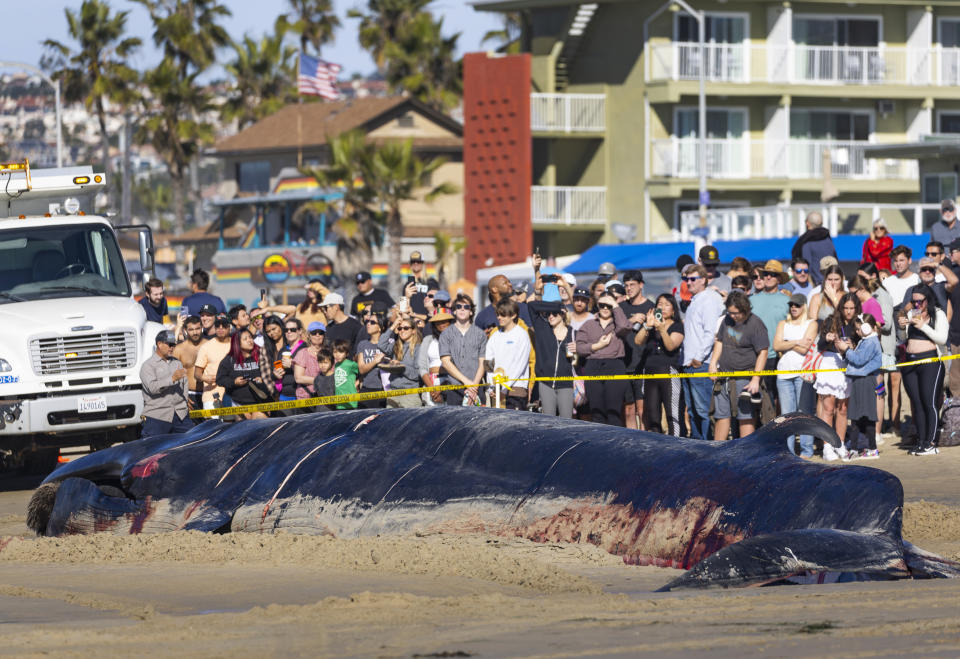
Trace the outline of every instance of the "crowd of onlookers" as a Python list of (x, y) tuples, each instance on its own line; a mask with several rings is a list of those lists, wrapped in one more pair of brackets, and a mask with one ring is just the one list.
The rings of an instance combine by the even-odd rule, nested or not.
[[(887, 432), (913, 438), (915, 455), (936, 455), (947, 365), (941, 361), (897, 368), (893, 364), (960, 352), (960, 285), (960, 227), (953, 202), (947, 199), (916, 271), (909, 247), (894, 246), (882, 219), (875, 220), (855, 274), (841, 270), (833, 244), (818, 212), (809, 214), (788, 265), (774, 259), (756, 265), (741, 257), (732, 258), (724, 274), (718, 250), (710, 244), (677, 260), (677, 278), (670, 290), (647, 299), (642, 271), (617, 272), (613, 264), (603, 264), (588, 287), (562, 271), (547, 273), (539, 253), (532, 255), (533, 285), (515, 288), (508, 278), (499, 274), (488, 283), (488, 303), (482, 308), (464, 291), (452, 295), (427, 275), (420, 252), (410, 254), (410, 274), (398, 301), (374, 285), (370, 273), (359, 272), (351, 304), (318, 281), (309, 282), (300, 305), (274, 305), (263, 299), (250, 310), (240, 304), (227, 310), (220, 299), (207, 292), (209, 277), (197, 270), (175, 327), (158, 335), (156, 355), (145, 364), (145, 435), (189, 428), (187, 410), (454, 384), (465, 387), (445, 392), (420, 392), (335, 405), (334, 409), (493, 404), (493, 376), (503, 375), (501, 406), (703, 439), (741, 437), (781, 413), (804, 411), (829, 423), (845, 441), (841, 449), (823, 446), (825, 459), (875, 458)], [(142, 303), (149, 319), (161, 320), (166, 312), (161, 281), (150, 280)], [(812, 436), (788, 442), (801, 457), (812, 458), (815, 448)], [(901, 422), (901, 386), (910, 400), (912, 425), (908, 430)], [(781, 370), (770, 376), (713, 376), (720, 373)], [(612, 376), (635, 374), (656, 377), (571, 380), (573, 376)], [(951, 392), (960, 392), (960, 366), (951, 370)], [(280, 415), (310, 412), (314, 406), (271, 413)], [(674, 378), (681, 373), (704, 374), (700, 377)]]

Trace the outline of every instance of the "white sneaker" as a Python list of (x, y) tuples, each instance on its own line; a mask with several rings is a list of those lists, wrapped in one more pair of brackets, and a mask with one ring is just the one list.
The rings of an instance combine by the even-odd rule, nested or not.
[(837, 450), (830, 444), (824, 441), (823, 450), (823, 457), (825, 461), (836, 461), (839, 457)]
[(939, 454), (939, 450), (936, 446), (931, 446), (926, 448), (915, 451), (913, 455), (922, 456), (935, 455)]

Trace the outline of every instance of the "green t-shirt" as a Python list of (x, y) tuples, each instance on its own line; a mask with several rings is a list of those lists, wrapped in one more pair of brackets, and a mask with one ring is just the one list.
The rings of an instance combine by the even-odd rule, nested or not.
[[(335, 395), (345, 395), (357, 393), (356, 385), (356, 381), (359, 376), (359, 368), (357, 363), (351, 360), (347, 359), (335, 365), (334, 374)], [(336, 405), (336, 409), (354, 409), (358, 407), (358, 401), (346, 403), (340, 403)]]

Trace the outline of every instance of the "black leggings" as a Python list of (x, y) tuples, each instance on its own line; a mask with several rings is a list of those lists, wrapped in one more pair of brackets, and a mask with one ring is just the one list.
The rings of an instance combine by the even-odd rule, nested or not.
[[(361, 401), (358, 402), (358, 408), (363, 409), (381, 409), (386, 407), (386, 401), (385, 397), (380, 399), (376, 399)], [(374, 389), (361, 386), (359, 393), (366, 393), (383, 391), (381, 389)]]
[[(904, 367), (902, 371), (902, 382), (911, 404), (914, 422), (917, 432), (917, 448), (924, 449), (936, 445), (939, 420), (939, 404), (945, 373), (943, 362), (938, 361), (930, 363)], [(908, 361), (936, 357), (937, 350), (905, 355)]]
[[(645, 428), (650, 431), (658, 433), (662, 431), (662, 416), (661, 405), (666, 413), (668, 434), (679, 438), (681, 434), (682, 387), (679, 378), (664, 378), (662, 379), (653, 379), (645, 381), (643, 415)], [(671, 368), (670, 373), (675, 374), (679, 371), (675, 369)]]
[[(624, 427), (622, 410), (627, 388), (629, 384), (629, 380), (586, 380), (584, 384), (592, 422)], [(623, 359), (587, 359), (584, 374), (589, 376), (606, 375), (625, 375), (625, 367)]]

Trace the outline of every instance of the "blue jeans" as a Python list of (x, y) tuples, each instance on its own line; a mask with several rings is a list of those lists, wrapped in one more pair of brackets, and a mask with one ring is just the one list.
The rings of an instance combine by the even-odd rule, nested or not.
[(164, 421), (151, 417), (145, 417), (144, 420), (141, 433), (141, 438), (147, 438), (161, 435), (186, 433), (193, 429), (194, 425), (189, 416), (186, 418), (181, 418), (175, 414), (170, 422)]
[[(683, 378), (683, 390), (689, 406), (689, 413), (691, 421), (691, 436), (695, 439), (711, 439), (710, 432), (710, 419), (709, 415), (713, 388), (713, 382), (707, 377), (698, 378)], [(683, 369), (685, 373), (707, 373), (709, 366), (707, 362), (698, 367), (687, 366)]]
[[(782, 414), (805, 410), (800, 407), (801, 391), (804, 383), (801, 377), (796, 377), (789, 379), (777, 379), (777, 389), (779, 396)], [(800, 456), (805, 457), (812, 457), (814, 449), (814, 438), (809, 435), (800, 435)], [(796, 454), (795, 435), (791, 435), (786, 439), (790, 451)]]

